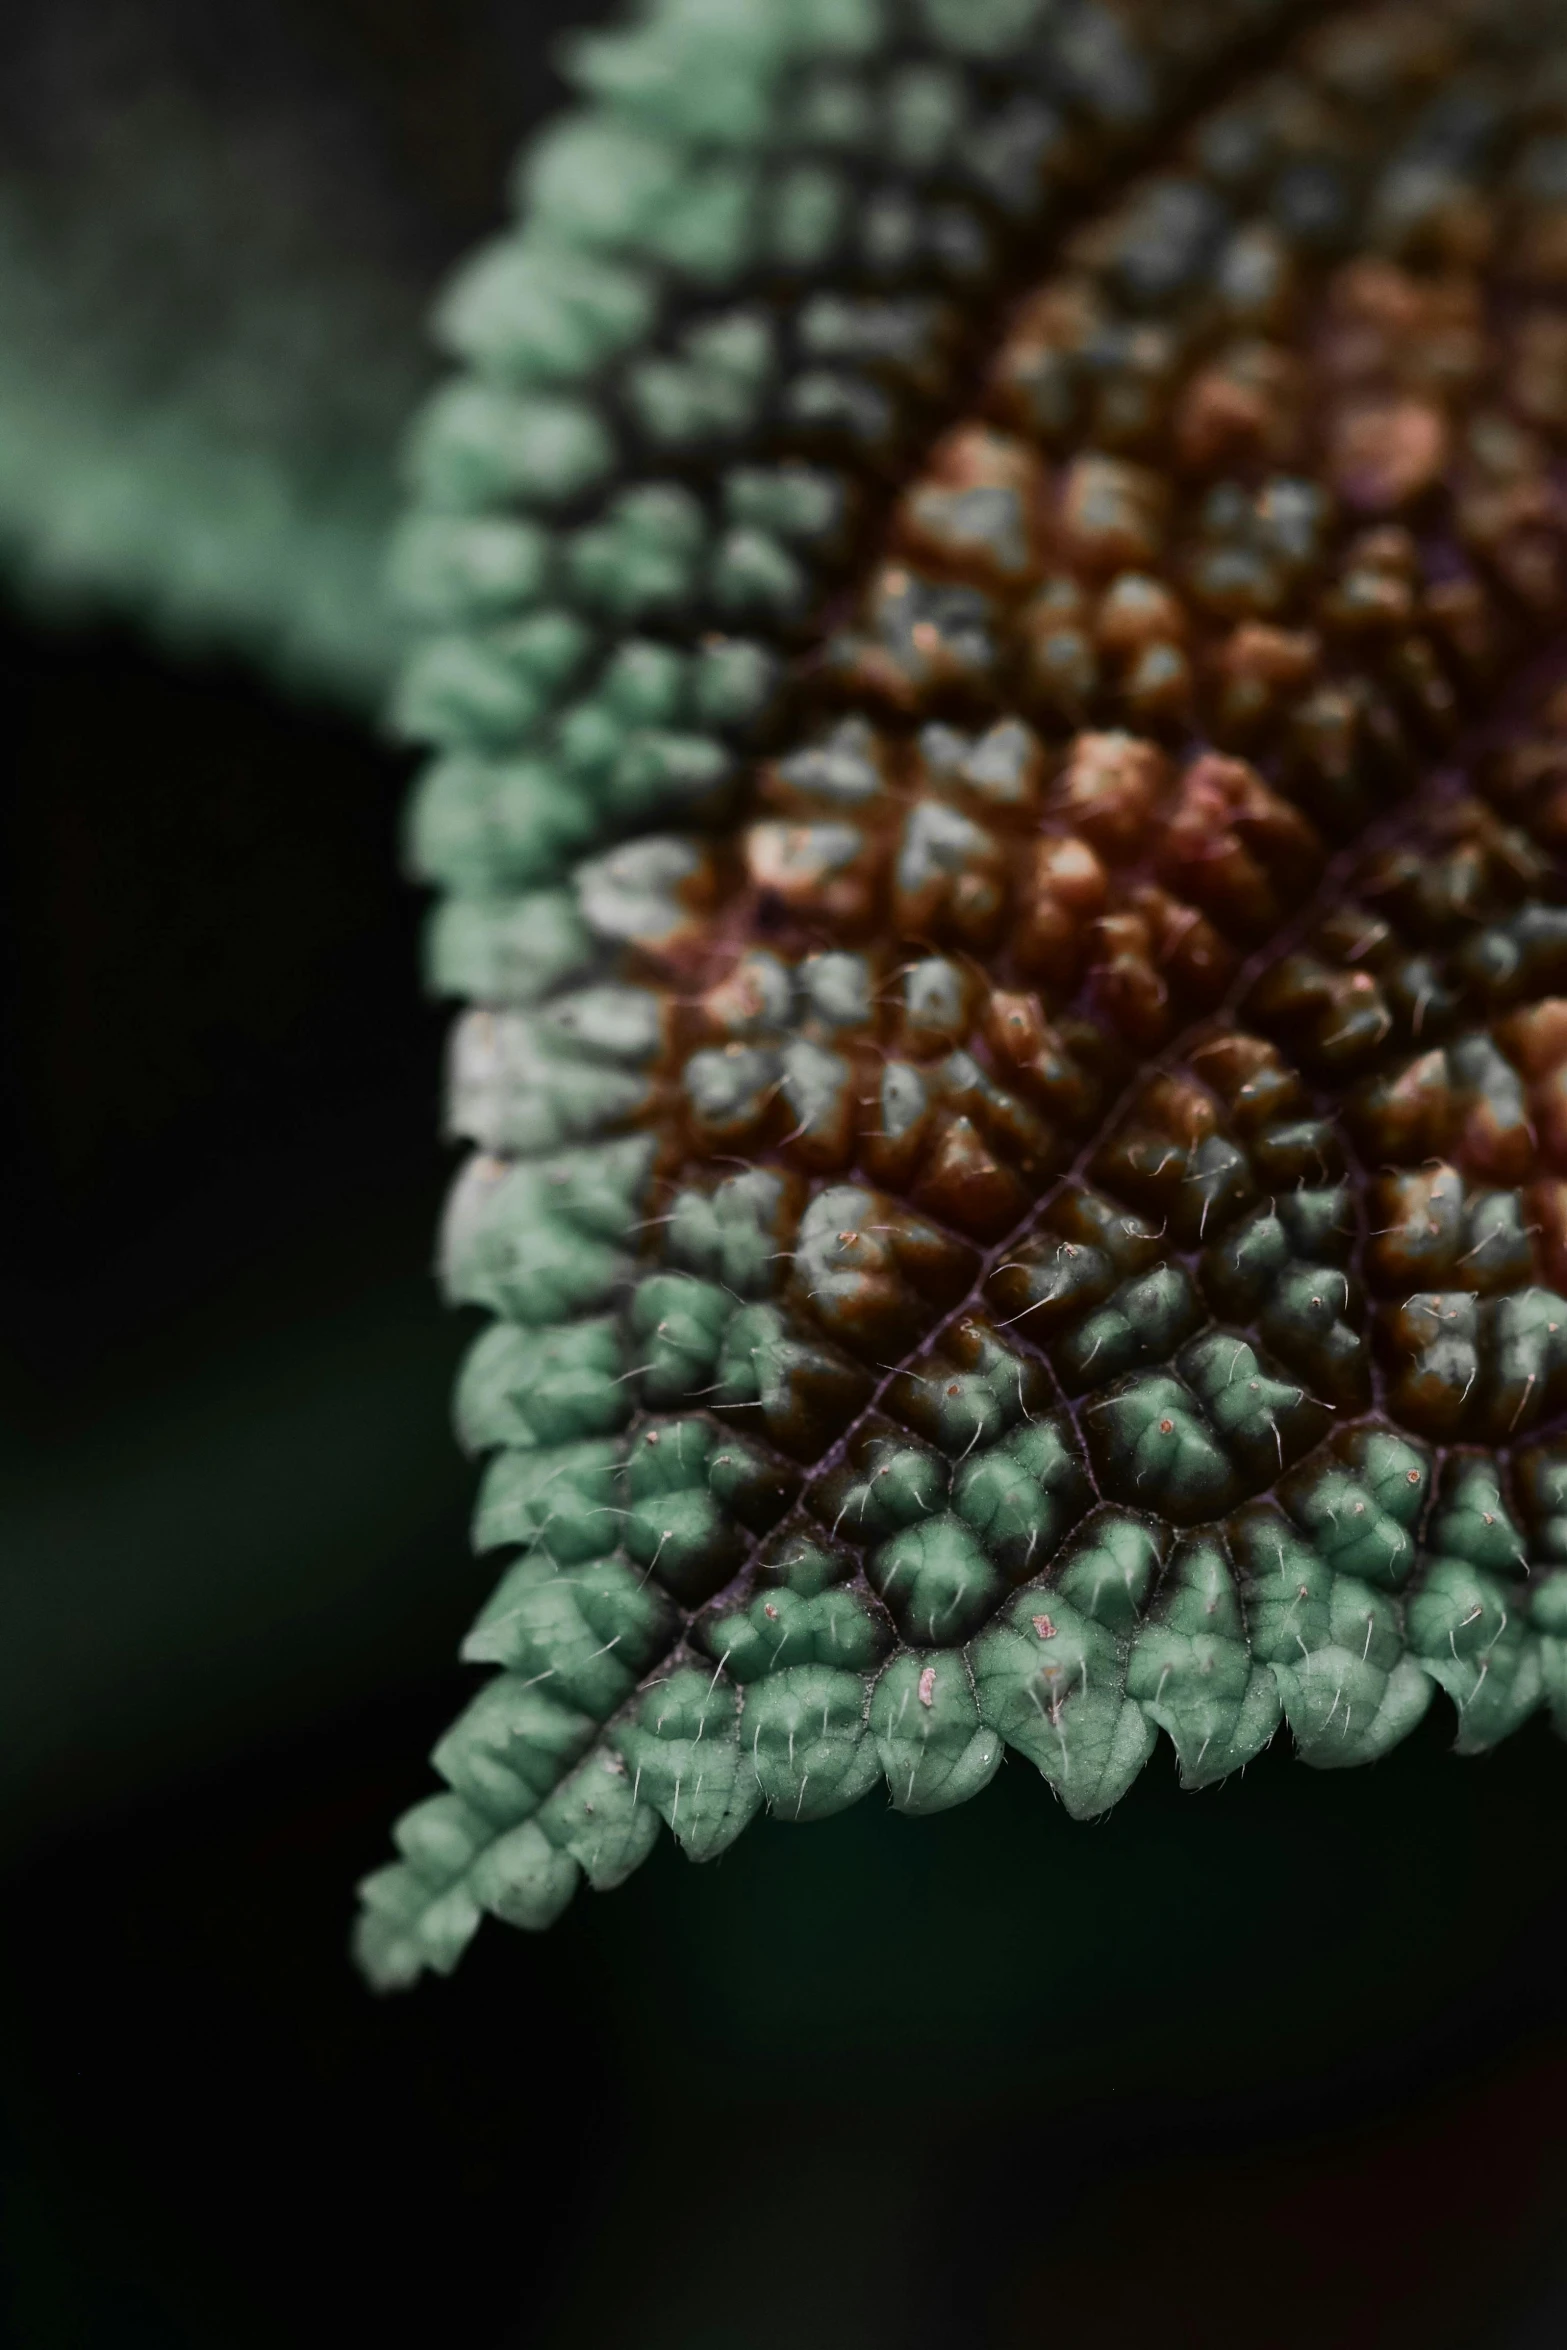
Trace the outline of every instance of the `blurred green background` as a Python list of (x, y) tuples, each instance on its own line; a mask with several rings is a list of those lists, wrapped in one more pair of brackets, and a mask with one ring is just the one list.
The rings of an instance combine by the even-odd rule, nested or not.
[(507, 166), (521, 133), (561, 92), (547, 60), (558, 27), (588, 10), (564, 0), (9, 0), (0, 15), (0, 572), (15, 598), (54, 617), (121, 611), (174, 648), (238, 649), (274, 674), (368, 714), (380, 703), (395, 652), (395, 630), (380, 591), (380, 548), (397, 503), (396, 447), (407, 418), (435, 371), (422, 328), (433, 288), (448, 265), (499, 220)]
[[(47, 532), (0, 615), (0, 1122), (8, 1234), (0, 1327), (0, 2328), (21, 2350), (269, 2350), (458, 2340), (479, 2350), (1023, 2350), (1057, 2342), (1541, 2349), (1567, 2340), (1567, 1750), (1539, 1723), (1487, 1761), (1455, 1762), (1445, 1713), (1375, 1770), (1324, 1778), (1272, 1750), (1235, 1785), (1183, 1798), (1163, 1753), (1107, 1823), (1074, 1828), (1020, 1764), (958, 1814), (914, 1824), (875, 1801), (808, 1831), (766, 1824), (701, 1872), (667, 1845), (614, 1897), (585, 1897), (539, 1941), (488, 1928), (454, 1980), (384, 2003), (363, 1992), (344, 1954), (355, 1877), (383, 1859), (389, 1819), (429, 1784), (423, 1756), (469, 1685), (450, 1659), (489, 1577), (466, 1554), (471, 1482), (447, 1433), (447, 1391), (465, 1329), (439, 1308), (427, 1271), (447, 1159), (437, 1142), (441, 1021), (417, 994), (418, 904), (396, 870), (404, 764), (343, 709), (340, 672), (285, 700), (236, 660), (193, 654), (178, 583), (150, 598), (171, 654), (113, 625), (60, 634), (38, 620)], [(4, 33), (40, 88), (41, 27), (105, 27), (95, 87), (157, 86), (172, 53), (209, 126), (268, 109), (362, 192), (324, 236), (350, 274), (355, 220), (410, 318), (442, 263), (489, 224), (513, 136), (551, 94), (539, 42), (566, 10), (243, 0), (228, 45), (198, 9), (27, 0)], [(35, 108), (28, 187), (68, 242), (87, 215), (61, 196), (88, 130), (44, 141)], [(246, 436), (299, 481), (293, 426), (263, 405)], [(101, 425), (144, 341), (110, 321)], [(207, 432), (207, 389), (180, 370), (149, 393)], [(76, 608), (148, 601), (92, 557)], [(135, 251), (111, 234), (81, 286)], [(216, 641), (268, 653), (248, 623)], [(325, 164), (292, 186), (307, 211)]]

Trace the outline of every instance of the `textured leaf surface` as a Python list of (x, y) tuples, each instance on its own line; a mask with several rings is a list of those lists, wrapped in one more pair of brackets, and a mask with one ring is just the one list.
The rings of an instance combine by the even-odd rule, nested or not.
[(696, 1859), (719, 1853), (762, 1807), (808, 1822), (884, 1786), (911, 1813), (966, 1801), (1013, 1749), (1080, 1819), (1118, 1802), (1164, 1735), (1191, 1787), (1243, 1767), (1285, 1722), (1304, 1760), (1335, 1768), (1387, 1752), (1442, 1692), (1470, 1752), (1567, 1697), (1567, 822), (1567, 719), (1547, 658), (1566, 601), (1567, 219), (1553, 14), (1345, 12), (1292, 31), (1287, 12), (848, 6), (670, 9), (581, 53), (595, 99), (526, 162), (520, 227), (454, 291), (446, 329), (473, 367), (424, 420), (409, 541), (446, 583), (440, 661), (411, 671), (402, 716), (437, 752), (413, 821), (415, 858), (449, 893), (433, 934), (436, 983), (472, 999), (454, 1043), (452, 1126), (478, 1148), (455, 1193), (444, 1257), (451, 1296), (490, 1310), (458, 1395), (464, 1441), (489, 1452), (477, 1537), (515, 1555), (467, 1653), (502, 1668), (435, 1753), (448, 1788), (401, 1823), (402, 1864), (369, 1880), (360, 1951), (378, 1981), (449, 1965), (482, 1911), (545, 1924), (577, 1881), (619, 1882), (665, 1823)]

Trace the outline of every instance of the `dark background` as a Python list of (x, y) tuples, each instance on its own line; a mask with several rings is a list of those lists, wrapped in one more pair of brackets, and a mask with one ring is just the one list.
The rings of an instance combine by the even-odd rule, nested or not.
[[(767, 1824), (702, 1872), (662, 1843), (638, 1877), (534, 1941), (488, 1925), (454, 1980), (383, 2002), (362, 1990), (344, 1955), (355, 1878), (384, 1857), (389, 1819), (429, 1784), (423, 1757), (467, 1686), (449, 1658), (488, 1580), (465, 1551), (471, 1481), (446, 1433), (446, 1390), (465, 1333), (437, 1304), (426, 1270), (446, 1162), (436, 1142), (441, 1022), (417, 994), (418, 904), (396, 871), (403, 762), (342, 717), (275, 696), (241, 668), (168, 666), (127, 633), (49, 635), (0, 615), (0, 1162), (8, 1236), (0, 1303), (0, 2318), (21, 2350), (267, 2350), (459, 2340), (481, 2350), (923, 2350), (951, 2344), (1410, 2345), (1542, 2350), (1567, 2340), (1567, 1752), (1539, 1722), (1486, 1761), (1453, 1761), (1446, 1709), (1375, 1770), (1322, 1777), (1271, 1750), (1234, 1786), (1182, 1798), (1164, 1749), (1108, 1823), (1074, 1828), (1022, 1764), (956, 1815), (911, 1824), (875, 1801), (804, 1832)], [(343, 42), (386, 152), (421, 194), (434, 248), (482, 234), (514, 127), (549, 94), (533, 42), (499, 98), (439, 9), (340, 7), (315, 20)], [(437, 66), (444, 133), (436, 138), (410, 90)]]

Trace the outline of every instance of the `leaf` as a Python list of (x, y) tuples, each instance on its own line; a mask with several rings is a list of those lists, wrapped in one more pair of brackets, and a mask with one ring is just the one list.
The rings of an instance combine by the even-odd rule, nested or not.
[[(432, 632), (408, 671), (403, 712), (432, 746), (415, 849), (462, 903), (441, 967), (482, 976), (455, 1042), (453, 1123), (481, 1146), (456, 1189), (442, 1256), (448, 1294), (496, 1315), (463, 1376), (460, 1429), (488, 1449), (478, 1538), (519, 1547), (466, 1652), (504, 1668), (436, 1752), (457, 1808), (409, 1815), (402, 1872), (369, 1881), (366, 1955), (386, 1980), (452, 1960), (481, 1905), (543, 1923), (576, 1881), (617, 1884), (666, 1825), (695, 1859), (722, 1852), (757, 1813), (825, 1818), (885, 1783), (897, 1809), (935, 1812), (980, 1793), (1010, 1746), (1085, 1820), (1123, 1798), (1163, 1732), (1189, 1788), (1245, 1767), (1285, 1721), (1302, 1760), (1334, 1769), (1387, 1753), (1443, 1690), (1468, 1753), (1546, 1705), (1567, 1724), (1567, 1438), (1567, 1214), (1557, 1167), (1567, 1056), (1567, 917), (1558, 901), (1567, 712), (1530, 682), (1567, 609), (1567, 536), (1548, 450), (1567, 425), (1547, 177), (1530, 176), (1538, 53), (1455, 21), (1453, 73), (1485, 80), (1497, 129), (1414, 186), (1398, 162), (1426, 132), (1429, 59), (1415, 18), (1380, 25), (1374, 92), (1347, 9), (1293, 38), (1280, 11), (1247, 12), (1257, 79), (1226, 81), (1231, 11), (1200, 6), (1182, 36), (1211, 100), (1099, 19), (1012, 2), (899, 16), (755, 0), (731, 11), (662, 10), (583, 49), (593, 100), (526, 163), (523, 216), (452, 297), (452, 332), (472, 358), (414, 436)], [(1082, 234), (1060, 242), (1040, 211), (1064, 138), (1015, 98), (1039, 74), (1068, 90)], [(1343, 193), (1332, 249), (1301, 216), (1277, 124), (1324, 124), (1314, 186)], [(1506, 174), (1507, 238), (1452, 242), (1452, 221), (1490, 219)], [(928, 64), (954, 103), (914, 121), (903, 102)], [(1261, 141), (1254, 186), (1227, 168), (1238, 120)], [(986, 191), (984, 215), (929, 196), (957, 176)], [(1499, 400), (1520, 417), (1492, 489)]]

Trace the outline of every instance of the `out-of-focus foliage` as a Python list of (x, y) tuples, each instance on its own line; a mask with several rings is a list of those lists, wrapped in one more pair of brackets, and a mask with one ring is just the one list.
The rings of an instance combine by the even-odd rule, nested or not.
[(397, 436), (430, 371), (422, 317), (442, 268), (490, 217), (506, 151), (548, 86), (542, 55), (561, 10), (503, 11), (484, 0), (379, 12), (346, 0), (228, 0), (216, 11), (156, 0), (19, 0), (0, 26), (0, 573), (24, 600), (51, 612), (126, 611), (176, 646), (239, 649), (280, 677), (371, 710), (378, 702), (394, 649), (380, 578), (382, 540), (396, 501)]

